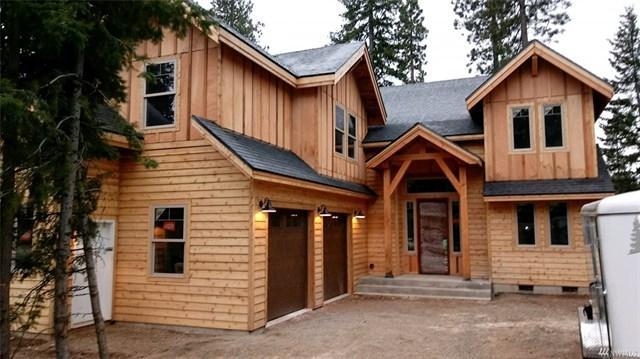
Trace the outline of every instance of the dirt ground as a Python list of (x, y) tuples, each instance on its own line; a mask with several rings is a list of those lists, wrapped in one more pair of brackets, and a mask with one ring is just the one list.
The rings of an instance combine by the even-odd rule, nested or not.
[[(401, 299), (350, 297), (277, 325), (250, 333), (216, 330), (207, 330), (118, 323), (108, 326), (109, 347), (114, 358), (201, 358), (224, 357), (294, 357), (339, 358), (389, 357), (420, 358), (580, 358), (579, 338), (576, 308), (587, 300), (582, 297), (515, 295), (500, 295), (491, 302), (432, 299)], [(96, 357), (93, 328), (83, 328), (70, 332), (73, 357)], [(36, 340), (23, 347), (17, 358), (33, 359), (53, 356), (53, 344), (47, 340)]]

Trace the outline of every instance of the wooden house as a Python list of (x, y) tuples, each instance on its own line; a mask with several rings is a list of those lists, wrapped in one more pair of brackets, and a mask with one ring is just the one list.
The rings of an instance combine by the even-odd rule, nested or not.
[[(95, 218), (102, 222), (106, 247), (115, 249), (100, 271), (106, 318), (119, 321), (247, 330), (253, 330), (292, 313), (319, 308), (332, 299), (356, 292), (380, 292), (418, 278), (452, 278), (462, 283), (489, 283), (489, 291), (573, 292), (587, 287), (591, 278), (590, 256), (583, 243), (579, 209), (584, 203), (610, 195), (614, 190), (596, 147), (594, 122), (614, 93), (607, 83), (535, 40), (493, 76), (378, 88), (365, 44), (351, 43), (275, 55), (269, 54), (223, 24), (207, 35), (194, 27), (183, 39), (168, 31), (161, 43), (144, 43), (138, 50), (149, 58), (122, 72), (130, 93), (120, 112), (144, 133), (144, 155), (155, 160), (159, 167), (150, 170), (134, 160), (116, 133), (110, 139), (124, 148), (120, 161), (95, 164), (95, 171), (110, 174)], [(149, 82), (139, 75), (145, 70), (158, 80)], [(366, 283), (373, 278), (386, 283)]]

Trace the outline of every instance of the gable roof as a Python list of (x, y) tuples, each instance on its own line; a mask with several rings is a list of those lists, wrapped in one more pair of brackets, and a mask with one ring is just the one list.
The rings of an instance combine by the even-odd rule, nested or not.
[(474, 154), (468, 151), (430, 130), (420, 123), (416, 123), (415, 125), (373, 157), (367, 161), (367, 168), (374, 168), (378, 166), (416, 139), (421, 138), (432, 144), (461, 161), (470, 165), (482, 165), (482, 160)]
[(298, 77), (302, 77), (329, 74), (337, 73), (343, 65), (365, 46), (363, 42), (350, 42), (352, 43), (336, 44), (330, 45), (318, 48), (302, 50), (278, 54), (274, 55), (274, 58)]
[(467, 108), (471, 109), (483, 99), (488, 94), (533, 55), (537, 55), (590, 87), (595, 91), (610, 100), (613, 96), (613, 88), (604, 80), (537, 40), (533, 40), (500, 69), (490, 77), (469, 95), (466, 100)]
[(194, 115), (192, 119), (244, 164), (252, 170), (259, 171), (331, 187), (367, 195), (376, 195), (373, 191), (366, 186), (361, 184), (333, 179), (318, 173), (293, 152), (247, 136), (240, 134), (219, 126), (213, 122)]
[(466, 104), (465, 98), (486, 80), (489, 76), (478, 76), (474, 77), (397, 86), (384, 87), (380, 89), (387, 111), (387, 126), (370, 127), (363, 143), (393, 141), (404, 133), (417, 123), (419, 123), (442, 136), (466, 135), (483, 133), (482, 125), (473, 121)]

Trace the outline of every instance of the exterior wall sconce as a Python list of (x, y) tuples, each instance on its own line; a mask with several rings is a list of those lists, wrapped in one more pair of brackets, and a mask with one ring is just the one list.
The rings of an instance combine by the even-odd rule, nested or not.
[(259, 203), (260, 211), (264, 213), (272, 213), (276, 212), (276, 209), (273, 208), (271, 201), (269, 198), (265, 198), (259, 201)]
[(318, 215), (321, 217), (330, 217), (331, 215), (324, 204), (321, 204), (317, 209)]
[(365, 219), (366, 217), (363, 211), (359, 209), (358, 209), (354, 211), (354, 218), (359, 219)]

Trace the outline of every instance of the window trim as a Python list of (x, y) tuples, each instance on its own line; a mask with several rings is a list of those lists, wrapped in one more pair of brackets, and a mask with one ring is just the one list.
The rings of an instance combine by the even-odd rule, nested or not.
[[(333, 153), (342, 157), (347, 158), (346, 149), (347, 144), (345, 140), (346, 140), (346, 132), (344, 127), (347, 127), (347, 121), (348, 113), (345, 106), (336, 101), (333, 111), (334, 112), (333, 121), (333, 135), (332, 139), (333, 145)], [(336, 130), (340, 130), (342, 134), (343, 144), (342, 151), (338, 152), (336, 149), (335, 132)], [(337, 127), (337, 113), (336, 109), (339, 107), (341, 108), (345, 117), (343, 119), (343, 128), (341, 129)]]
[[(148, 60), (143, 63), (143, 72), (146, 72), (147, 65), (154, 64), (170, 63), (171, 61), (174, 65), (174, 91), (167, 91), (160, 93), (156, 93), (149, 95), (147, 94), (146, 79), (142, 78), (142, 107), (141, 120), (142, 124), (141, 128), (146, 131), (161, 130), (171, 130), (178, 129), (178, 125), (179, 103), (178, 98), (179, 78), (178, 74), (179, 72), (179, 63), (177, 57), (167, 57), (163, 58), (157, 58)], [(154, 97), (164, 96), (167, 95), (174, 95), (175, 102), (174, 117), (174, 123), (167, 125), (147, 126), (147, 120), (146, 116), (147, 112), (147, 98)]]
[[(417, 212), (417, 201), (413, 200), (405, 200), (404, 203), (403, 213), (404, 217), (403, 225), (404, 235), (404, 249), (406, 253), (411, 254), (417, 254), (417, 222), (416, 218)], [(407, 212), (407, 204), (412, 202), (413, 206), (413, 216), (414, 242), (414, 246), (413, 250), (409, 250), (408, 247), (409, 242), (408, 237), (408, 226), (406, 214)]]
[[(572, 235), (571, 228), (572, 224), (571, 223), (570, 207), (569, 202), (563, 201), (555, 201), (553, 202), (549, 202), (546, 207), (547, 211), (547, 229), (548, 243), (550, 247), (563, 249), (564, 248), (572, 248), (571, 233)], [(551, 215), (550, 208), (552, 204), (557, 204), (560, 203), (564, 203), (566, 206), (567, 231), (567, 244), (552, 244), (551, 231)]]
[[(535, 248), (538, 244), (538, 235), (537, 231), (538, 227), (537, 214), (537, 206), (535, 202), (518, 202), (513, 205), (513, 209), (514, 227), (515, 235), (514, 235), (516, 246), (522, 248)], [(533, 206), (533, 224), (534, 244), (521, 244), (519, 240), (519, 236), (518, 215), (517, 210), (519, 205), (524, 205), (529, 204)]]
[[(188, 241), (190, 226), (189, 227), (190, 214), (189, 205), (185, 203), (157, 203), (159, 204), (154, 204), (149, 207), (149, 225), (148, 246), (149, 250), (148, 255), (148, 276), (155, 279), (187, 279), (188, 267), (188, 252), (189, 254), (188, 245), (189, 241)], [(183, 231), (184, 231), (182, 240), (174, 239), (155, 240), (154, 233), (155, 211), (159, 208), (184, 208)], [(154, 249), (154, 242), (175, 243), (184, 243), (183, 266), (183, 273), (161, 273), (155, 272)]]
[[(515, 153), (526, 153), (535, 152), (536, 135), (534, 130), (535, 128), (534, 124), (536, 107), (533, 103), (521, 103), (517, 104), (511, 104), (507, 106), (507, 113), (508, 127), (510, 148), (510, 152)], [(529, 140), (530, 144), (528, 148), (515, 148), (515, 144), (513, 122), (513, 109), (522, 109), (526, 107), (529, 111)]]
[[(358, 127), (359, 119), (356, 114), (352, 112), (348, 112), (347, 118), (345, 122), (345, 129), (344, 133), (346, 137), (346, 141), (345, 154), (346, 158), (353, 161), (357, 161), (358, 155)], [(355, 121), (355, 135), (351, 136), (348, 131), (349, 129), (349, 117), (353, 117)], [(350, 137), (354, 140), (354, 157), (350, 157), (348, 153), (348, 148), (349, 142)]]
[[(540, 116), (541, 137), (542, 146), (543, 150), (547, 152), (562, 151), (567, 149), (567, 135), (565, 103), (562, 101), (555, 102), (545, 102), (541, 103), (539, 108)], [(548, 147), (546, 143), (546, 131), (545, 110), (545, 106), (560, 106), (561, 110), (560, 114), (561, 116), (562, 146), (552, 147)]]

